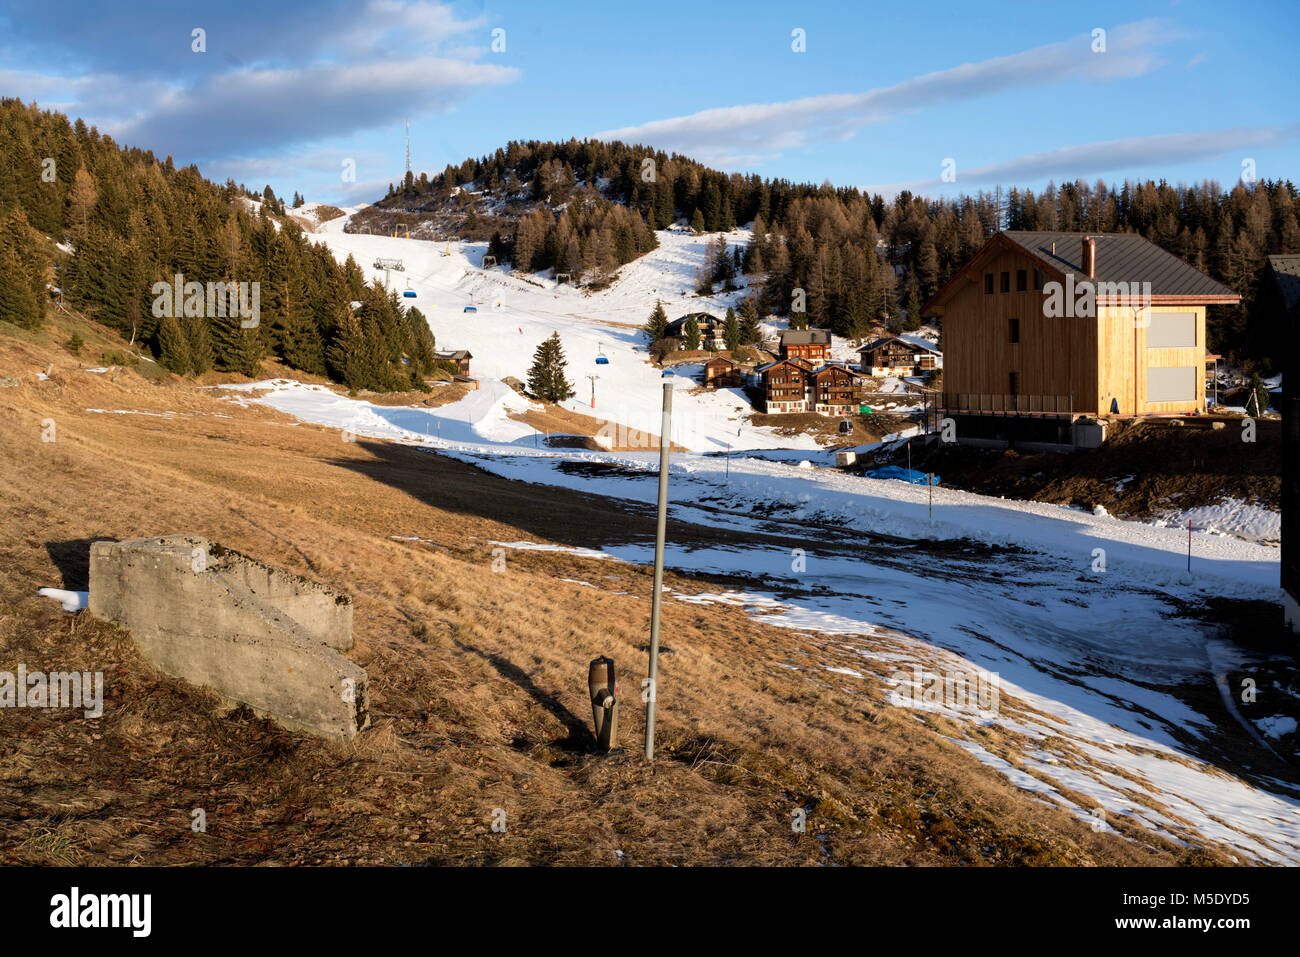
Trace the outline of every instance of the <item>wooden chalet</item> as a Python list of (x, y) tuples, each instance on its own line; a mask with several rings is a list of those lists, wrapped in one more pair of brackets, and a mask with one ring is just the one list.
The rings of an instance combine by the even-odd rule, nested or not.
[(730, 387), (737, 387), (741, 385), (741, 371), (739, 365), (731, 359), (723, 356), (716, 356), (704, 364), (704, 385), (709, 388)]
[(945, 387), (939, 403), (939, 414), (956, 420), (958, 440), (978, 444), (1026, 443), (1049, 446), (1095, 445), (1104, 439), (1105, 422), (1094, 418), (1075, 427), (1081, 416), (1185, 414), (1205, 411), (1206, 307), (1237, 304), (1241, 296), (1139, 235), (1006, 231), (995, 234), (924, 307), (923, 314), (943, 320)]
[(829, 331), (817, 329), (805, 329), (803, 330), (785, 330), (780, 333), (779, 339), (778, 354), (781, 359), (801, 358), (818, 365), (827, 361), (830, 357), (831, 337)]
[(780, 359), (759, 367), (755, 372), (760, 376), (763, 401), (763, 413), (770, 414), (805, 412), (809, 410), (808, 394), (811, 369), (808, 363), (797, 360)]
[(931, 344), (919, 338), (905, 338), (894, 334), (874, 339), (857, 350), (860, 360), (860, 370), (864, 375), (877, 376), (911, 376), (923, 371), (931, 371), (939, 367), (941, 352)]
[(678, 349), (685, 349), (685, 328), (689, 320), (695, 319), (700, 331), (700, 349), (708, 349), (710, 342), (718, 349), (725, 348), (724, 331), (725, 319), (706, 312), (694, 312), (682, 316), (668, 323), (663, 337), (678, 340)]
[(809, 375), (812, 397), (812, 411), (829, 416), (842, 416), (851, 414), (856, 408), (857, 403), (855, 398), (860, 375), (842, 363), (830, 363), (816, 369)]
[(468, 375), (470, 371), (470, 362), (474, 356), (467, 350), (451, 350), (449, 351), (434, 351), (434, 357), (438, 361), (454, 364), (462, 375)]

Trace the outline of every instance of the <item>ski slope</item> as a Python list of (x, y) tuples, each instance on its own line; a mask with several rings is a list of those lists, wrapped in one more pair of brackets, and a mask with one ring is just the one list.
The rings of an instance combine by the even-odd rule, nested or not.
[[(669, 229), (657, 232), (661, 247), (621, 268), (618, 279), (607, 289), (592, 294), (533, 275), (517, 276), (501, 268), (480, 269), (487, 244), (434, 243), (422, 240), (344, 233), (353, 209), (347, 215), (323, 224), (313, 238), (325, 242), (341, 262), (351, 253), (369, 279), (384, 280), (384, 272), (372, 266), (377, 257), (402, 259), (406, 271), (389, 273), (390, 288), (415, 291), (416, 298), (403, 300), (425, 314), (440, 350), (468, 349), (472, 354), (471, 372), (488, 387), (509, 376), (525, 380), (538, 344), (555, 331), (560, 334), (576, 394), (562, 407), (637, 430), (659, 434), (663, 383), (674, 384), (674, 442), (695, 451), (821, 447), (811, 436), (792, 438), (747, 423), (753, 408), (737, 388), (706, 392), (687, 374), (665, 377), (649, 361), (641, 328), (659, 298), (670, 320), (691, 311), (722, 313), (744, 296), (744, 290), (706, 298), (692, 294), (709, 238)], [(747, 229), (725, 234), (729, 248), (749, 242)], [(609, 359), (608, 365), (595, 364), (600, 354)]]

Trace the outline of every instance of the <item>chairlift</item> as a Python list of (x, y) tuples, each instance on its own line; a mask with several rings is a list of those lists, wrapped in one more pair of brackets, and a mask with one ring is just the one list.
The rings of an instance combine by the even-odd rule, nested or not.
[(497, 258), (492, 255), (485, 255), (482, 260), (481, 267), (484, 271), (497, 265)]
[(464, 313), (477, 313), (477, 307), (473, 305), (466, 305), (463, 310)]

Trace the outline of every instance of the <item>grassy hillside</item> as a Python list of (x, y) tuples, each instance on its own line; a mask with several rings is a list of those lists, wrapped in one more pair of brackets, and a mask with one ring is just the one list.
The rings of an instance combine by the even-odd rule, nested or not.
[[(60, 344), (75, 330), (111, 344), (112, 332), (59, 316), (37, 333), (0, 328), (0, 373), (19, 382), (0, 389), (0, 421), (10, 445), (0, 464), (0, 670), (75, 667), (105, 672), (105, 714), (96, 722), (59, 710), (0, 710), (0, 859), (7, 863), (344, 863), (1164, 864), (1224, 861), (1215, 848), (1177, 846), (1147, 832), (1095, 832), (1082, 820), (1037, 801), (945, 739), (945, 718), (888, 706), (881, 673), (848, 690), (818, 662), (875, 667), (839, 644), (756, 623), (739, 607), (666, 602), (659, 715), (660, 756), (652, 767), (639, 755), (644, 713), (634, 691), (645, 668), (650, 570), (558, 552), (508, 551), (505, 572), (492, 572), (494, 542), (552, 541), (578, 526), (589, 535), (652, 535), (653, 515), (609, 500), (502, 480), (436, 455), (374, 441), (342, 442), (337, 432), (297, 423), (266, 408), (241, 408), (174, 376), (142, 377), (134, 366), (93, 374)], [(90, 541), (189, 531), (344, 590), (356, 599), (354, 660), (369, 671), (373, 726), (352, 745), (329, 744), (279, 727), (149, 667), (125, 633), (87, 616), (69, 619), (37, 587), (85, 588)], [(591, 753), (585, 665), (599, 653), (615, 658), (623, 681), (622, 752), (606, 757)], [(726, 531), (675, 524), (674, 540), (726, 540)], [(689, 595), (717, 586), (668, 574), (667, 585)], [(807, 812), (808, 833), (793, 834), (789, 823), (796, 807)], [(207, 810), (207, 833), (190, 831), (194, 807)], [(496, 807), (506, 813), (506, 833), (490, 829)], [(56, 442), (41, 441), (47, 419), (57, 424)]]

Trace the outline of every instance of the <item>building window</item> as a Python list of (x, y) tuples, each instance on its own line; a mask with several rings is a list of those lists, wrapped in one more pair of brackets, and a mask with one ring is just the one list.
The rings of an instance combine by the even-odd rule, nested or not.
[(1018, 373), (1013, 371), (1009, 373), (1009, 393), (1012, 397), (1018, 395)]
[(1034, 282), (1033, 289), (1036, 291), (1041, 291), (1044, 286), (1044, 277), (1042, 272), (1040, 269), (1034, 268)]
[(1000, 275), (1000, 291), (1003, 293), (1009, 293), (1011, 290), (1010, 271), (1002, 271)]
[(1009, 342), (1015, 344), (1019, 343), (1020, 339), (1020, 331), (1019, 318), (1009, 318)]
[(1023, 269), (1018, 269), (1016, 272), (1016, 292), (1022, 292), (1027, 290), (1027, 270)]
[(994, 277), (992, 273), (986, 273), (984, 276), (984, 291), (986, 295), (991, 295), (994, 291)]

